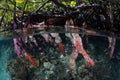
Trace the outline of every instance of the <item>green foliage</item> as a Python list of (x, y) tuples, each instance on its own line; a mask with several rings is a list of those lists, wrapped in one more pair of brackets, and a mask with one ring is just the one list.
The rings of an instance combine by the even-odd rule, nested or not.
[(0, 19), (2, 16), (3, 10), (0, 10)]
[[(5, 25), (8, 26), (9, 26), (9, 23), (13, 23), (14, 14), (15, 12), (16, 16), (21, 16), (23, 13), (23, 11), (29, 12), (33, 13), (32, 12), (36, 11), (36, 9), (37, 9), (41, 6), (43, 7), (39, 10), (46, 11), (52, 11), (55, 6), (55, 4), (51, 1), (48, 2), (43, 5), (43, 2), (44, 4), (45, 0), (4, 0), (0, 0), (0, 21), (3, 16), (3, 13), (6, 8), (6, 10), (4, 18), (1, 23), (3, 25), (0, 25), (0, 26), (4, 26), (2, 27), (0, 27), (2, 29)], [(65, 1), (67, 0), (62, 0), (60, 3), (64, 4), (65, 6), (69, 6), (73, 7), (76, 6), (76, 0), (71, 0)], [(18, 11), (13, 10), (15, 9), (15, 3), (16, 5), (16, 10)], [(27, 1), (27, 5), (26, 2), (26, 1)]]
[(70, 4), (71, 7), (73, 7), (77, 4), (76, 3), (75, 1), (71, 1)]
[[(3, 10), (6, 9), (8, 10), (6, 11), (4, 19), (5, 23), (3, 21), (2, 24), (12, 23), (13, 21), (14, 14), (15, 10), (14, 11), (15, 7), (15, 2), (16, 4), (16, 8), (17, 12), (16, 10), (16, 15), (20, 15), (21, 16), (25, 10), (25, 12), (31, 12), (32, 13), (36, 11), (37, 11), (37, 9), (41, 6), (43, 7), (39, 9), (43, 11), (52, 11), (53, 9), (54, 7), (55, 9), (55, 5), (52, 1), (54, 0), (51, 0), (43, 5), (43, 3), (47, 0), (0, 0), (0, 20), (3, 15)], [(75, 7), (76, 5), (83, 4), (80, 2), (88, 3), (90, 1), (95, 1), (93, 0), (58, 0), (60, 3), (66, 6)], [(28, 1), (27, 4), (26, 3), (25, 5), (26, 1)]]
[(66, 6), (69, 6), (74, 7), (76, 5), (76, 1), (74, 0), (67, 1), (63, 0), (62, 3), (63, 4)]
[(26, 0), (15, 0), (16, 3), (22, 3)]
[(32, 11), (36, 9), (37, 8), (37, 4), (33, 3), (30, 3), (26, 5), (25, 11)]

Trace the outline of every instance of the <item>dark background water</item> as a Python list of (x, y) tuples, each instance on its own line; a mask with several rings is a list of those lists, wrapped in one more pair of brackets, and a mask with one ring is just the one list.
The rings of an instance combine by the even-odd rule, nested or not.
[[(113, 57), (110, 61), (109, 59), (107, 64), (100, 64), (102, 65), (100, 66), (105, 65), (106, 69), (109, 69), (107, 70), (108, 72), (107, 71), (108, 76), (111, 76), (111, 78), (107, 79), (107, 78), (104, 80), (120, 80), (120, 40), (118, 37), (116, 40), (115, 48), (114, 52)], [(107, 49), (108, 45), (108, 38), (106, 37), (99, 37), (95, 36), (97, 37), (90, 36), (89, 38), (89, 42), (93, 44), (96, 48), (94, 49), (96, 50), (95, 54), (98, 56), (100, 56), (102, 54), (102, 56), (103, 56), (107, 55), (105, 53), (100, 53), (103, 51), (99, 49), (101, 48), (100, 47)], [(109, 57), (109, 52), (108, 55)]]

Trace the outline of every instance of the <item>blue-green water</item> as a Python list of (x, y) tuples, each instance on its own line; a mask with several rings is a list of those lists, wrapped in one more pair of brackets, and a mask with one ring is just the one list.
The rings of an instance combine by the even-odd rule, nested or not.
[[(27, 65), (20, 62), (23, 62), (17, 58), (17, 54), (15, 54), (14, 49), (13, 39), (1, 40), (0, 41), (0, 80), (13, 80), (14, 77), (12, 75), (12, 69), (10, 74), (9, 70), (8, 72), (8, 68), (7, 64), (9, 63), (10, 66), (9, 67), (14, 70), (13, 73), (15, 76), (15, 80), (19, 79), (20, 80), (84, 80), (120, 80), (120, 45), (120, 41), (118, 38), (116, 42), (115, 51), (113, 57), (117, 56), (118, 55), (117, 59), (115, 58), (114, 58), (111, 60), (107, 59), (109, 56), (109, 54), (107, 54), (103, 51), (108, 48), (108, 39), (105, 37), (93, 37), (89, 36), (88, 51), (91, 53), (89, 54), (95, 62), (96, 59), (97, 61), (93, 69), (89, 70), (86, 69), (83, 57), (82, 57), (79, 55), (76, 61), (77, 69), (76, 68), (77, 74), (77, 76), (74, 76), (75, 73), (70, 71), (67, 70), (69, 70), (67, 65), (65, 64), (68, 64), (67, 59), (68, 59), (70, 54), (71, 54), (70, 48), (72, 45), (67, 42), (67, 41), (63, 43), (67, 46), (65, 48), (67, 52), (67, 56), (65, 57), (61, 56), (62, 54), (51, 46), (47, 47), (49, 48), (44, 57), (44, 58), (38, 54), (35, 55), (37, 55), (36, 60), (40, 60), (41, 58), (40, 64), (38, 68), (28, 67), (32, 65), (30, 64), (28, 64), (26, 60), (26, 59), (23, 58), (23, 59)], [(53, 66), (52, 70), (50, 66), (50, 70), (47, 68), (46, 68), (45, 64), (52, 66)], [(10, 60), (13, 60), (12, 63), (10, 63)], [(84, 37), (83, 40), (83, 45), (84, 43)], [(89, 76), (91, 75), (92, 77)], [(45, 78), (47, 77), (48, 79)], [(90, 78), (88, 79), (85, 78)], [(46, 47), (45, 49), (47, 49)], [(13, 67), (15, 68), (12, 68)], [(27, 68), (24, 68), (25, 67)], [(69, 72), (66, 72), (67, 71)]]
[(12, 39), (10, 40), (1, 40), (0, 43), (0, 80), (11, 80), (9, 73), (7, 70), (7, 64), (8, 62), (12, 57), (14, 49), (13, 46), (13, 40)]

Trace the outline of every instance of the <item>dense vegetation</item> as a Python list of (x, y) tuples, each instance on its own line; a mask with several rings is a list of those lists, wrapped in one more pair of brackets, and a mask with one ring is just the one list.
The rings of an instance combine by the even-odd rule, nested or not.
[[(47, 18), (47, 19), (52, 17), (50, 16), (58, 15), (65, 18), (65, 20), (67, 16), (68, 17), (73, 18), (74, 22), (79, 26), (83, 25), (81, 24), (85, 22), (86, 22), (88, 27), (93, 27), (91, 28), (104, 31), (113, 32), (119, 34), (119, 29), (120, 31), (119, 24), (120, 26), (119, 19), (120, 21), (119, 10), (120, 12), (119, 1), (117, 0), (80, 0), (3, 0), (1, 1), (0, 2), (0, 31), (4, 31), (6, 30), (13, 29), (13, 24), (16, 23), (19, 28), (26, 26), (28, 24), (32, 23), (32, 24), (36, 22), (41, 22)], [(39, 19), (36, 17), (41, 17), (44, 19)], [(23, 24), (24, 22), (24, 26)]]

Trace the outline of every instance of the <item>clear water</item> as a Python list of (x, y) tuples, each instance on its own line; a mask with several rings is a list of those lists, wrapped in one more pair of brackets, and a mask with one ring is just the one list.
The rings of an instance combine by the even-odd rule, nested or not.
[(8, 61), (12, 58), (12, 55), (14, 55), (13, 52), (14, 50), (13, 43), (12, 39), (7, 39), (9, 40), (0, 40), (0, 80), (11, 80), (11, 77), (8, 71), (7, 66)]

